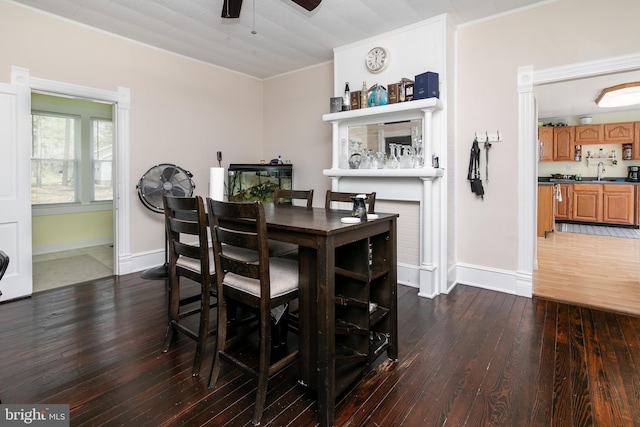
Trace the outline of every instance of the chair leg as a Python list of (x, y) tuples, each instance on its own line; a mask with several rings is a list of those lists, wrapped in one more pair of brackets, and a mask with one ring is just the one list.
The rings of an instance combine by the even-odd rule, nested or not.
[(260, 313), (260, 344), (259, 342), (260, 351), (258, 373), (258, 380), (256, 400), (253, 419), (252, 421), (253, 425), (259, 425), (262, 417), (265, 405), (270, 367), (271, 347), (271, 318), (269, 310)]
[(192, 376), (198, 376), (200, 369), (206, 346), (206, 342), (208, 337), (210, 313), (210, 294), (209, 289), (202, 289), (202, 295), (200, 316), (199, 329), (193, 367), (192, 370)]
[[(172, 281), (174, 284), (173, 289), (170, 289), (169, 293), (168, 316), (168, 325), (166, 330), (162, 352), (167, 352), (169, 348), (173, 335), (174, 330), (173, 323), (174, 321), (178, 321), (179, 317), (179, 303), (180, 305), (179, 283), (177, 277), (173, 276)], [(171, 272), (168, 274), (172, 274)]]
[(226, 349), (227, 321), (227, 303), (226, 298), (219, 296), (218, 297), (218, 305), (217, 309), (218, 313), (217, 320), (217, 336), (216, 338), (217, 342), (209, 375), (208, 386), (210, 388), (215, 386), (220, 372), (221, 364), (220, 352), (225, 351)]

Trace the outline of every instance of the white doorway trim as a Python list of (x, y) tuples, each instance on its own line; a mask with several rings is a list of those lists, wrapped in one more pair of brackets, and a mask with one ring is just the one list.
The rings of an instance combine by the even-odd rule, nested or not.
[(518, 285), (523, 289), (529, 288), (531, 296), (533, 289), (533, 267), (536, 262), (537, 170), (538, 147), (537, 140), (537, 112), (534, 91), (534, 87), (538, 85), (620, 72), (636, 70), (640, 69), (640, 53), (537, 70), (531, 65), (518, 68), (518, 97), (519, 113), (518, 118), (519, 124), (518, 169), (518, 260), (517, 275)]
[(115, 143), (116, 163), (114, 197), (113, 203), (114, 215), (114, 271), (115, 275), (127, 274), (132, 272), (130, 240), (130, 194), (127, 190), (130, 179), (129, 155), (130, 135), (130, 89), (121, 87), (116, 91), (110, 91), (32, 77), (28, 69), (13, 66), (11, 72), (12, 85), (27, 86), (30, 91), (39, 91), (66, 96), (71, 96), (112, 103), (115, 107), (116, 139)]

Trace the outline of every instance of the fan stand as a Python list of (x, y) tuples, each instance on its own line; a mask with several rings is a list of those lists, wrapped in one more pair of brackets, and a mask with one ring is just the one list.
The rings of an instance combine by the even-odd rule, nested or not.
[(164, 264), (156, 267), (151, 268), (146, 270), (141, 273), (141, 278), (151, 280), (160, 280), (168, 278), (168, 266), (169, 268), (168, 259), (168, 243), (167, 245), (168, 235), (165, 238), (165, 260)]

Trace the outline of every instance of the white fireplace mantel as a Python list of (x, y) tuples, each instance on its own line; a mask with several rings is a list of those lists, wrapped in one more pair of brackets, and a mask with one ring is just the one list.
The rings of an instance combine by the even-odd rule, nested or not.
[[(420, 215), (419, 234), (420, 262), (408, 275), (414, 277), (419, 287), (419, 296), (432, 297), (446, 290), (445, 256), (442, 244), (444, 229), (443, 225), (441, 195), (443, 190), (440, 178), (444, 176), (444, 169), (432, 167), (432, 152), (442, 152), (440, 129), (441, 120), (434, 120), (434, 115), (443, 110), (443, 102), (436, 98), (426, 99), (323, 115), (323, 120), (332, 123), (333, 128), (332, 145), (332, 168), (323, 170), (324, 175), (332, 179), (332, 191), (363, 192), (375, 191), (378, 199), (394, 201), (411, 201), (419, 203)], [(425, 167), (420, 168), (374, 169), (345, 169), (339, 167), (340, 141), (349, 137), (348, 132), (350, 126), (356, 126), (394, 121), (418, 119), (422, 119), (423, 154)]]

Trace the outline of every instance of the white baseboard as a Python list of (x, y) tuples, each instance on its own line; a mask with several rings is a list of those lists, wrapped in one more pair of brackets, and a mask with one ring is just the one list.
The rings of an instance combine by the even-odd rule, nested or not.
[(74, 241), (65, 242), (47, 245), (33, 246), (32, 251), (33, 255), (41, 255), (51, 253), (96, 246), (113, 244), (113, 236), (108, 236), (104, 237)]
[(151, 251), (134, 254), (130, 258), (130, 272), (134, 272), (145, 271), (145, 270), (163, 265), (165, 262), (165, 250), (157, 250), (155, 251)]
[[(532, 294), (532, 281), (530, 276), (519, 275), (514, 271), (498, 269), (482, 266), (459, 263), (449, 269), (448, 274), (447, 289), (442, 293), (449, 293), (457, 284), (461, 284), (530, 298)], [(151, 251), (132, 255), (127, 271), (132, 272), (142, 271), (162, 265), (165, 260), (165, 251)], [(398, 263), (397, 270), (397, 284), (419, 289), (419, 267), (407, 264)], [(436, 295), (426, 296), (431, 298)]]
[(462, 263), (458, 263), (455, 268), (456, 270), (456, 283), (507, 293), (520, 296), (531, 297), (532, 293), (532, 282), (530, 277), (519, 276), (515, 271), (497, 269), (484, 266), (472, 265)]

